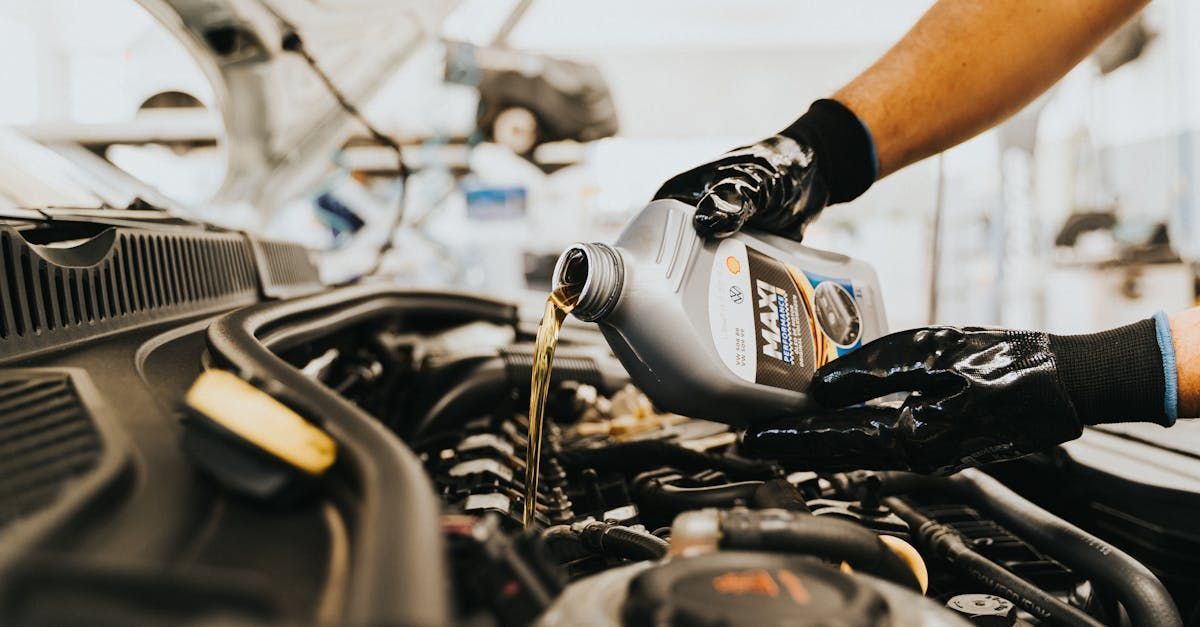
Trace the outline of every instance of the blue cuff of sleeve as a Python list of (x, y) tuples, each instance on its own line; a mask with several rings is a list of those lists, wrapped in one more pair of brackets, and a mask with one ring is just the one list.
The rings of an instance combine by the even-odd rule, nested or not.
[(1172, 426), (1178, 418), (1178, 387), (1176, 358), (1171, 330), (1166, 312), (1159, 311), (1154, 314), (1153, 319), (1155, 323), (1157, 340), (1162, 356), (1162, 362), (1164, 378), (1164, 411), (1166, 419), (1165, 426)]
[(875, 142), (872, 133), (865, 123), (860, 118), (859, 122), (866, 136), (871, 155), (872, 165), (872, 181), (878, 180), (879, 174), (881, 167)]

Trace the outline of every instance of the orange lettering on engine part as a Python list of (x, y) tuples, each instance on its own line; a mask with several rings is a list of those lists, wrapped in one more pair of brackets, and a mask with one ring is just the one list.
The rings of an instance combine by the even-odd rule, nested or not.
[(794, 602), (799, 605), (806, 605), (810, 600), (810, 596), (802, 582), (795, 574), (787, 570), (782, 569), (777, 572), (777, 576), (785, 589)]
[(763, 569), (754, 571), (728, 572), (714, 578), (712, 582), (713, 589), (718, 593), (732, 595), (752, 595), (774, 597), (779, 595), (779, 588), (769, 573)]

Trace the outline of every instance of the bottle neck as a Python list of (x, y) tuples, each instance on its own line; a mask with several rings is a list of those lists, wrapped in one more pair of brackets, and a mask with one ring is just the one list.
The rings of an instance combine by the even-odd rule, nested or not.
[(567, 248), (558, 259), (553, 274), (552, 289), (569, 288), (566, 290), (577, 294), (571, 313), (581, 320), (592, 322), (606, 317), (615, 307), (622, 291), (624, 279), (624, 263), (618, 251), (609, 245), (598, 243), (576, 243)]

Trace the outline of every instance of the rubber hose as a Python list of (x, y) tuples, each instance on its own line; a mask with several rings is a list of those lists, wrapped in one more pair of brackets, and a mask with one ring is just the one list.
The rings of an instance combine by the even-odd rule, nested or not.
[(803, 496), (797, 488), (785, 479), (780, 478), (767, 481), (756, 490), (753, 499), (753, 505), (755, 509), (780, 509), (807, 514), (812, 514)]
[(1118, 548), (1039, 507), (980, 470), (969, 469), (949, 479), (960, 487), (996, 520), (1067, 566), (1095, 580), (1116, 596), (1125, 609), (1135, 627), (1177, 627), (1184, 623), (1170, 594), (1156, 576), (1144, 565)]
[(816, 556), (837, 561), (845, 561), (853, 568), (876, 575), (898, 584), (920, 591), (920, 584), (911, 568), (883, 542), (875, 532), (847, 520), (834, 518), (781, 512), (776, 516), (766, 511), (734, 510), (721, 513), (721, 548), (782, 551)]
[(548, 542), (562, 538), (569, 538), (578, 539), (578, 535), (571, 529), (570, 525), (559, 524), (550, 526), (543, 530), (541, 534), (541, 539)]
[(507, 370), (502, 359), (497, 356), (474, 365), (469, 372), (462, 375), (454, 386), (438, 393), (437, 399), (417, 422), (412, 431), (412, 438), (457, 428), (470, 419), (485, 415), (505, 396), (510, 387)]
[(748, 481), (701, 487), (681, 487), (664, 483), (653, 479), (642, 483), (637, 490), (644, 499), (652, 502), (655, 508), (676, 511), (714, 507), (730, 507), (740, 500), (750, 500), (763, 481)]
[(1007, 599), (1041, 620), (1074, 627), (1102, 627), (1101, 623), (1080, 610), (1064, 603), (1052, 595), (996, 564), (970, 548), (956, 531), (927, 517), (897, 497), (884, 498), (884, 504), (900, 518), (906, 522), (914, 532), (914, 536), (924, 547), (926, 551), (943, 559), (959, 572), (997, 595)]
[(669, 548), (668, 542), (650, 533), (625, 526), (594, 522), (584, 527), (580, 533), (580, 540), (584, 546), (600, 554), (609, 555), (635, 560), (657, 560), (666, 556)]
[(948, 488), (952, 488), (947, 477), (926, 475), (904, 471), (880, 471), (872, 473), (878, 479), (880, 486), (879, 493), (883, 496), (898, 495), (931, 491), (944, 490)]
[[(454, 383), (443, 390), (433, 389), (436, 400), (430, 404), (412, 430), (413, 437), (459, 427), (465, 422), (493, 411), (499, 399), (505, 398), (511, 389), (529, 390), (533, 364), (532, 347), (516, 346), (501, 350), (496, 356), (486, 357), (473, 356), (437, 364), (428, 376), (434, 381), (448, 377)], [(593, 354), (585, 354), (565, 348), (556, 353), (552, 375), (552, 387), (566, 381), (574, 381), (595, 386), (602, 394), (613, 394), (629, 382), (628, 376), (614, 359), (597, 359)]]
[(619, 443), (606, 447), (568, 449), (559, 453), (558, 459), (568, 472), (591, 468), (601, 472), (612, 471), (630, 473), (667, 466), (685, 471), (719, 470), (730, 476), (741, 479), (771, 479), (780, 475), (774, 463), (728, 455), (717, 455), (686, 448), (674, 443), (652, 440)]

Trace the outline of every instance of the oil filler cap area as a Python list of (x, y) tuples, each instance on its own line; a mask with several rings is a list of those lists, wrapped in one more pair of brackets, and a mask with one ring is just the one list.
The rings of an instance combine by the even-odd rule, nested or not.
[(199, 376), (186, 394), (185, 402), (188, 412), (184, 420), (183, 448), (206, 473), (232, 491), (258, 500), (289, 501), (304, 493), (314, 480), (323, 475), (336, 460), (337, 444), (330, 436), (272, 397), (232, 373), (221, 370), (207, 370)]
[(838, 571), (812, 558), (748, 552), (719, 552), (692, 558), (678, 559), (640, 573), (630, 584), (623, 611), (625, 625), (641, 627), (672, 625), (772, 626), (793, 625), (844, 625), (881, 626), (890, 624), (888, 606), (883, 597), (864, 580)]

